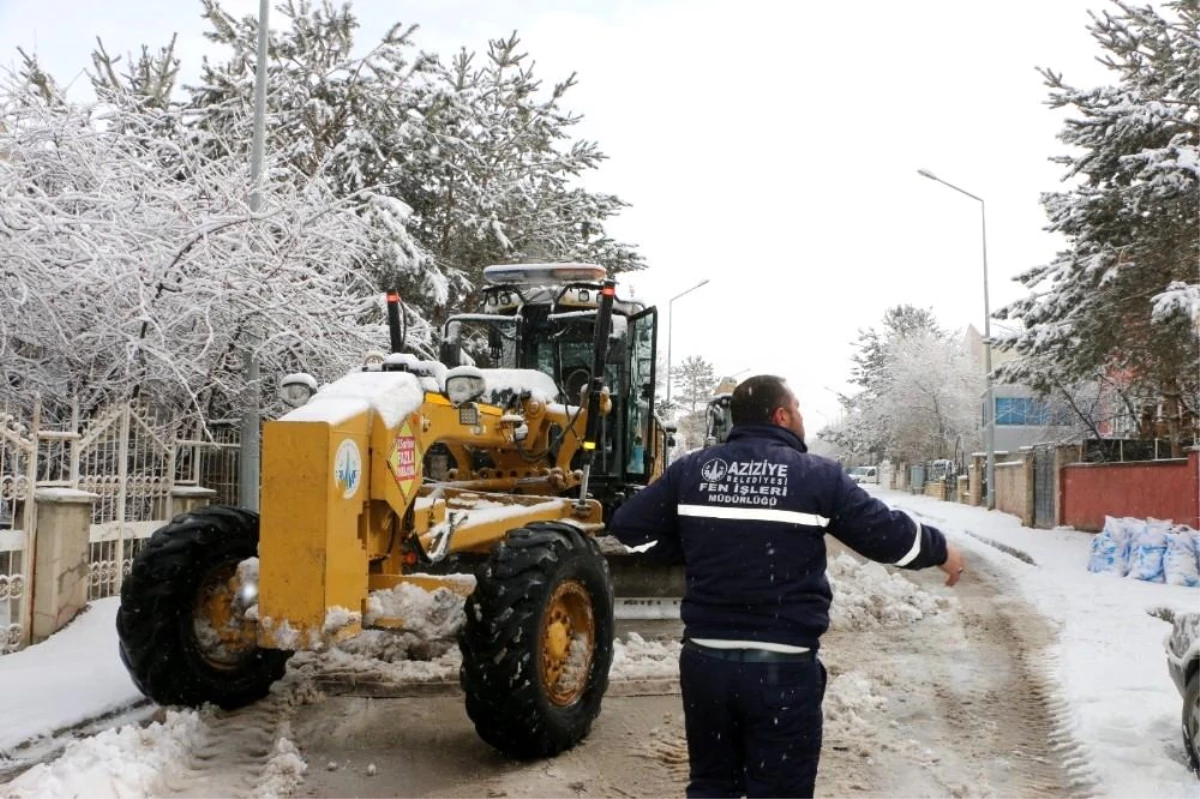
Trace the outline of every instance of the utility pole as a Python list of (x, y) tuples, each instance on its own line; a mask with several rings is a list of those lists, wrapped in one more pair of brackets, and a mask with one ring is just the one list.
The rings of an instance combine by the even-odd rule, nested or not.
[[(261, 395), (259, 366), (254, 350), (258, 342), (257, 332), (248, 324), (246, 332), (246, 345), (243, 356), (246, 389), (244, 393), (246, 400), (242, 418), (239, 457), (239, 498), (241, 507), (256, 512), (259, 508), (261, 432)], [(253, 216), (259, 214), (262, 206), (261, 183), (265, 145), (265, 114), (267, 73), (269, 0), (260, 0), (258, 31), (254, 118), (250, 173), (250, 210)]]

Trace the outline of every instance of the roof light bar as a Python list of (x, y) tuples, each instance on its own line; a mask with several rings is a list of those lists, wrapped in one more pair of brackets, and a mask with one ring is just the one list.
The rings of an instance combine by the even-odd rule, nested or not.
[(607, 277), (607, 270), (599, 265), (579, 263), (532, 263), (530, 264), (495, 265), (486, 267), (483, 272), (484, 280), (494, 285), (524, 285), (528, 286), (560, 284), (574, 282), (599, 282)]

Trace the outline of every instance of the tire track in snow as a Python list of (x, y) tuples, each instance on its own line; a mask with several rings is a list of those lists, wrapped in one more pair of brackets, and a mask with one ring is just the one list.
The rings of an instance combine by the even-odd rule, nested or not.
[(291, 720), (298, 708), (313, 701), (315, 693), (309, 681), (289, 673), (264, 700), (235, 711), (225, 711), (209, 707), (202, 711), (204, 728), (191, 748), (185, 761), (165, 776), (151, 795), (165, 797), (236, 797), (242, 799), (289, 796), (302, 781), (307, 765), (292, 740)]
[(954, 592), (934, 587), (944, 579), (940, 572), (904, 574), (929, 591), (956, 596), (956, 608), (900, 629), (830, 631), (823, 646), (823, 655), (832, 676), (826, 698), (826, 741), (817, 789), (820, 793), (845, 796), (944, 795), (960, 797), (1093, 795), (1097, 787), (1086, 752), (1072, 737), (1070, 708), (1054, 687), (1054, 663), (1048, 650), (1056, 638), (1047, 621), (1025, 604), (1004, 574), (985, 562), (977, 562)]

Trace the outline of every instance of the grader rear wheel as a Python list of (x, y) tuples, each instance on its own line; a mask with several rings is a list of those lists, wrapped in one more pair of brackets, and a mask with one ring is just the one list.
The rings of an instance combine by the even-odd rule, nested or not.
[(552, 756), (572, 747), (586, 736), (600, 710), (613, 654), (613, 600), (607, 564), (593, 539), (568, 524), (546, 522), (512, 530), (477, 574), (477, 587), (466, 604), (466, 620), (458, 638), (463, 657), (460, 679), (466, 696), (466, 709), (480, 737), (509, 756), (525, 758)]

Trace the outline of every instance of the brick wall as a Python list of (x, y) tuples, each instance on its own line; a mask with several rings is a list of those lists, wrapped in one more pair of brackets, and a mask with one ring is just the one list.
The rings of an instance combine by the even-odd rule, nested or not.
[(1187, 459), (1103, 464), (1073, 464), (1064, 466), (1061, 477), (1062, 522), (1081, 530), (1102, 530), (1105, 516), (1168, 519), (1200, 529), (1200, 451), (1191, 451)]

